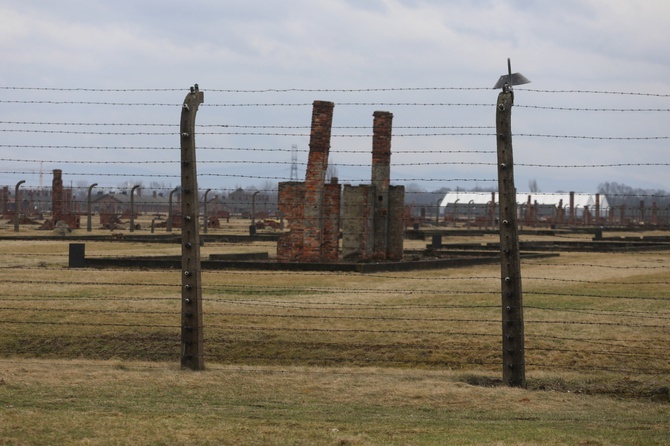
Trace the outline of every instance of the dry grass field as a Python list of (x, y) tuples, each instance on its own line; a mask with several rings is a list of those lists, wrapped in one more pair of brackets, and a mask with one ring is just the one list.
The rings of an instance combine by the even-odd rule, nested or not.
[[(180, 270), (67, 269), (69, 240), (0, 240), (0, 275), (4, 287), (0, 295), (0, 444), (322, 444), (326, 445), (559, 444), (608, 445), (670, 443), (670, 401), (666, 393), (670, 382), (670, 251), (603, 253), (562, 253), (557, 257), (522, 261), (528, 390), (501, 386), (500, 266), (496, 265), (412, 272), (371, 274), (258, 271), (204, 271), (203, 277), (206, 371), (194, 372), (179, 370), (180, 328)], [(86, 256), (179, 255), (179, 245), (114, 241), (86, 242)], [(264, 251), (274, 254), (273, 243), (212, 243), (202, 247), (202, 255)], [(216, 230), (244, 233), (245, 223)], [(24, 227), (19, 235), (48, 235)], [(11, 238), (15, 233), (5, 224), (0, 234)], [(411, 241), (406, 245), (419, 249), (427, 242)]]

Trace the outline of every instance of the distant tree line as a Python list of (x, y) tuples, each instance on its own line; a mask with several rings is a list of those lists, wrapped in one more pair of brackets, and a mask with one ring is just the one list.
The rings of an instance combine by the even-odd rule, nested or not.
[(652, 189), (636, 188), (623, 184), (615, 182), (605, 182), (598, 185), (598, 193), (603, 194), (607, 197), (610, 206), (615, 207), (624, 206), (630, 208), (638, 207), (643, 200), (646, 206), (651, 206), (654, 202), (660, 208), (665, 208), (670, 206), (670, 197), (665, 190), (657, 189)]

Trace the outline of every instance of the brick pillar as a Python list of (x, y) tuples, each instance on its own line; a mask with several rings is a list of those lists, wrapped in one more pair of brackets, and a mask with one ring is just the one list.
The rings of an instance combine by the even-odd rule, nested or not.
[(575, 210), (574, 203), (575, 193), (570, 191), (569, 196), (570, 201), (569, 204), (569, 224), (574, 225), (576, 216), (575, 215)]
[(303, 249), (304, 229), (303, 217), (305, 184), (301, 182), (281, 182), (279, 185), (278, 195), (279, 210), (286, 221), (290, 224), (289, 231), (283, 233), (278, 241), (277, 248), (277, 259), (281, 262), (297, 261), (301, 258)]
[(58, 169), (53, 169), (52, 192), (52, 219), (54, 224), (61, 220), (63, 216), (63, 191), (62, 170)]
[(376, 110), (373, 114), (372, 171), (372, 184), (375, 189), (376, 198), (374, 202), (374, 251), (373, 255), (376, 260), (385, 260), (387, 256), (389, 234), (388, 230), (389, 222), (389, 193), (392, 123), (393, 113)]
[(597, 225), (599, 224), (601, 219), (600, 216), (601, 212), (600, 205), (600, 194), (597, 193), (595, 196), (595, 224)]
[(314, 101), (313, 106), (310, 141), (310, 149), (305, 181), (304, 208), (304, 239), (302, 256), (305, 261), (320, 260), (323, 244), (324, 210), (325, 180), (328, 161), (334, 104), (326, 101)]

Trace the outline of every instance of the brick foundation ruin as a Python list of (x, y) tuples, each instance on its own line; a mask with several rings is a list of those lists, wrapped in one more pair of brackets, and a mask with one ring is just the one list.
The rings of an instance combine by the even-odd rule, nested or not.
[[(336, 261), (339, 257), (339, 245), (340, 223), (343, 232), (342, 257), (348, 260), (398, 261), (402, 259), (404, 230), (404, 186), (390, 186), (390, 167), (392, 124), (393, 114), (379, 111), (374, 113), (372, 160), (372, 183), (368, 185), (344, 186), (344, 194), (335, 177), (328, 185), (326, 179), (334, 103), (315, 100), (313, 107), (309, 155), (305, 182), (279, 182), (279, 210), (290, 225), (289, 231), (281, 236), (277, 248), (277, 258), (279, 262), (303, 262)], [(342, 218), (340, 222), (341, 199), (344, 203)]]

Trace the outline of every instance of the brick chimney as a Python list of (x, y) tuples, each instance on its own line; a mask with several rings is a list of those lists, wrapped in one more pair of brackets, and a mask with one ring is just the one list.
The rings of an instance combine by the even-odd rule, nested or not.
[(313, 106), (310, 140), (309, 145), (310, 149), (305, 180), (304, 207), (304, 233), (303, 260), (317, 260), (321, 257), (324, 240), (324, 201), (326, 172), (328, 163), (334, 103), (325, 101), (314, 101)]
[(385, 260), (387, 256), (388, 242), (389, 206), (390, 165), (391, 151), (392, 125), (393, 113), (376, 110), (373, 114), (372, 174), (371, 182), (375, 190), (373, 231), (374, 235), (373, 257), (379, 260)]

